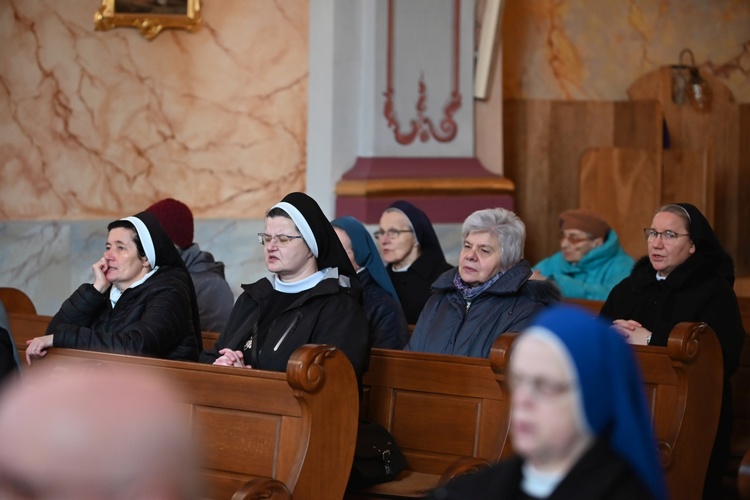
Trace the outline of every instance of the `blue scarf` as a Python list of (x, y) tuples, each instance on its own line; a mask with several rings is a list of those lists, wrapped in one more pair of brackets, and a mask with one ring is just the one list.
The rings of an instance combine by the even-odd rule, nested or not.
[(359, 266), (367, 269), (375, 282), (399, 303), (399, 298), (379, 254), (377, 247), (372, 237), (362, 223), (354, 217), (348, 216), (344, 216), (333, 220), (331, 224), (345, 231), (350, 238), (356, 262)]
[(482, 284), (472, 287), (463, 281), (457, 269), (453, 282), (453, 283), (456, 288), (461, 294), (467, 303), (471, 301), (490, 287), (501, 277), (503, 273), (499, 273), (494, 276)]

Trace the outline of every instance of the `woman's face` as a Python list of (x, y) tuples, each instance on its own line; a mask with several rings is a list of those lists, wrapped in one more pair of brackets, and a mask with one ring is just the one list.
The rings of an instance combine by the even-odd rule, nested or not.
[[(274, 237), (270, 242), (264, 245), (264, 255), (265, 263), (269, 272), (276, 274), (282, 282), (294, 282), (312, 275), (318, 270), (316, 260), (303, 238), (294, 238), (281, 245)], [(273, 236), (285, 235), (290, 236), (301, 236), (292, 219), (280, 216), (267, 218), (264, 233)]]
[(513, 351), (509, 368), (509, 386), (511, 390), (511, 432), (513, 449), (531, 464), (542, 470), (565, 472), (572, 467), (591, 441), (590, 437), (582, 430), (579, 397), (557, 353), (547, 343), (535, 338), (520, 340)]
[(594, 248), (601, 246), (603, 242), (603, 238), (592, 238), (586, 232), (576, 229), (568, 229), (560, 232), (560, 243), (562, 255), (567, 262), (574, 263), (578, 262), (588, 253)]
[[(673, 240), (666, 239), (662, 236), (657, 236), (648, 240), (648, 250), (650, 262), (659, 275), (665, 277), (691, 256), (695, 251), (695, 246), (689, 236), (680, 236)], [(689, 232), (683, 219), (675, 214), (668, 212), (658, 212), (653, 219), (651, 228), (660, 233), (669, 230), (681, 235), (685, 235)]]
[(128, 288), (135, 282), (144, 277), (152, 269), (147, 258), (139, 256), (137, 246), (133, 239), (135, 231), (127, 228), (116, 227), (109, 232), (104, 254), (105, 259), (108, 267), (104, 274), (108, 281), (122, 291)]
[(497, 237), (493, 236), (488, 232), (469, 232), (464, 240), (463, 246), (460, 253), (458, 271), (461, 278), (464, 282), (470, 286), (475, 286), (484, 283), (500, 272), (500, 264), (502, 253)]
[[(395, 212), (384, 212), (380, 219), (380, 230), (384, 232), (378, 240), (381, 250), (383, 260), (387, 263), (392, 265), (392, 268), (396, 270), (407, 266), (414, 262), (419, 256), (421, 252), (414, 234), (411, 230), (408, 218), (401, 212), (393, 211)], [(389, 231), (401, 231), (391, 237), (385, 233)]]

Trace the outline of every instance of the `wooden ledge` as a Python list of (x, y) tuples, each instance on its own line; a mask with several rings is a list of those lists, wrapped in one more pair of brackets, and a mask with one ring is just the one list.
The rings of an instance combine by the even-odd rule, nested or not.
[(445, 195), (484, 194), (507, 194), (515, 192), (515, 185), (511, 180), (503, 177), (482, 177), (430, 178), (367, 179), (343, 179), (336, 184), (336, 196), (358, 196), (362, 197), (383, 196), (396, 196), (418, 194)]

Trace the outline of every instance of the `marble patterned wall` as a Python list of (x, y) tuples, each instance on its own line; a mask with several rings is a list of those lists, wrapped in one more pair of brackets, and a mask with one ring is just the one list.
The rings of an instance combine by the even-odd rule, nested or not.
[(639, 77), (665, 65), (676, 64), (682, 48), (690, 48), (695, 56), (696, 63), (722, 80), (732, 91), (737, 102), (750, 102), (750, 0), (505, 0), (502, 29), (503, 51), (503, 94), (505, 98), (580, 100), (626, 100), (628, 87)]
[(182, 30), (166, 30), (149, 42), (136, 29), (120, 28), (105, 32), (94, 31), (93, 17), (100, 0), (3, 0), (0, 4), (0, 191), (0, 220), (65, 220), (128, 215), (163, 197), (172, 196), (187, 202), (199, 217), (259, 218), (266, 208), (290, 190), (304, 189), (308, 61), (308, 0), (227, 0), (203, 2), (203, 26), (195, 34)]

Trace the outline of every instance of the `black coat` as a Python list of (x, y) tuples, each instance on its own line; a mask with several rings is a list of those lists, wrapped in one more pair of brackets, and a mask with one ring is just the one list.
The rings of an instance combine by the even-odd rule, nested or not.
[[(596, 442), (579, 460), (546, 500), (564, 500), (575, 499), (598, 500), (646, 500), (654, 498), (627, 463), (609, 449), (605, 442)], [(533, 498), (522, 493), (520, 489), (523, 460), (519, 457), (514, 457), (489, 469), (473, 474), (460, 477), (444, 486), (438, 488), (426, 498), (433, 500), (477, 500), (488, 499), (521, 500)]]
[(391, 264), (387, 266), (389, 276), (397, 293), (408, 324), (416, 324), (422, 310), (430, 296), (432, 283), (439, 278), (441, 274), (453, 267), (444, 260), (443, 256), (432, 252), (423, 252), (410, 266), (405, 272), (393, 272)]
[(91, 284), (83, 284), (65, 301), (48, 326), (47, 334), (54, 334), (53, 346), (154, 357), (167, 359), (197, 361), (199, 350), (193, 318), (192, 301), (192, 284), (188, 275), (183, 269), (161, 266), (155, 273), (137, 287), (125, 290), (113, 309), (110, 304), (108, 291), (100, 294)]
[(402, 349), (409, 339), (409, 329), (401, 305), (387, 292), (377, 284), (368, 271), (364, 269), (358, 273), (362, 287), (362, 297), (364, 310), (369, 326), (371, 346), (377, 348)]
[[(355, 373), (360, 377), (366, 370), (369, 343), (367, 322), (362, 307), (352, 295), (351, 290), (340, 286), (337, 279), (328, 278), (301, 294), (299, 298), (272, 321), (270, 330), (263, 344), (257, 350), (258, 364), (252, 363), (249, 355), (245, 353), (245, 363), (263, 370), (286, 371), (288, 361), (294, 351), (305, 344), (329, 344), (341, 349), (353, 365)], [(264, 278), (250, 285), (242, 285), (243, 291), (235, 303), (226, 326), (212, 349), (201, 353), (200, 362), (212, 363), (220, 356), (219, 351), (224, 348), (241, 351), (255, 330), (263, 312), (269, 307), (269, 300), (273, 294), (273, 286), (268, 279)]]
[(613, 289), (601, 310), (601, 316), (610, 319), (633, 319), (652, 332), (651, 345), (665, 346), (671, 329), (678, 323), (685, 321), (707, 323), (716, 333), (722, 350), (724, 370), (724, 377), (720, 418), (705, 484), (704, 498), (714, 498), (721, 485), (721, 476), (729, 451), (733, 413), (730, 378), (737, 368), (745, 334), (742, 324), (737, 299), (727, 275), (724, 262), (696, 253), (676, 268), (662, 281), (656, 281), (656, 271), (645, 256), (636, 265), (630, 275)]

